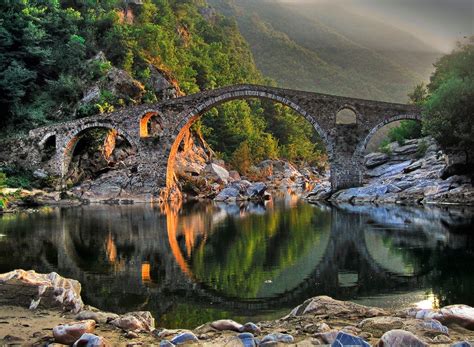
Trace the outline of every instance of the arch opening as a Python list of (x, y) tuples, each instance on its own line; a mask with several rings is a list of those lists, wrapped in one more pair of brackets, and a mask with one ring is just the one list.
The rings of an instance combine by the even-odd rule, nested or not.
[(41, 160), (42, 162), (46, 162), (50, 160), (55, 156), (56, 152), (56, 136), (57, 135), (53, 134), (44, 139), (40, 145), (41, 149)]
[(140, 120), (140, 138), (154, 137), (158, 137), (162, 135), (163, 131), (163, 126), (161, 118), (157, 112), (147, 112)]
[(372, 169), (376, 169), (381, 165), (385, 164), (392, 160), (399, 162), (406, 160), (413, 159), (423, 155), (423, 143), (421, 129), (421, 116), (417, 115), (398, 115), (393, 117), (387, 118), (372, 128), (358, 145), (354, 153), (354, 160), (360, 163), (364, 171), (364, 181), (367, 181), (371, 176), (367, 176), (368, 171)]
[(109, 171), (129, 168), (135, 165), (135, 159), (136, 147), (129, 136), (111, 126), (97, 125), (93, 125), (82, 129), (68, 139), (63, 154), (62, 168), (63, 176), (68, 185), (76, 185), (88, 179), (95, 179)]
[[(213, 162), (225, 166), (237, 177), (251, 178), (252, 173), (248, 170), (266, 159), (284, 159), (294, 163), (296, 158), (304, 151), (318, 153), (318, 159), (324, 158), (324, 163), (319, 174), (325, 175), (328, 164), (328, 159), (332, 154), (332, 148), (329, 143), (328, 136), (318, 123), (315, 118), (291, 100), (265, 92), (244, 90), (246, 91), (227, 93), (206, 100), (189, 111), (184, 112), (178, 116), (181, 121), (174, 131), (171, 146), (167, 153), (167, 167), (166, 184), (168, 189), (175, 189), (177, 185), (176, 169), (178, 154), (187, 146), (185, 142), (189, 136), (191, 130), (198, 130), (200, 142), (203, 136), (209, 138), (209, 128), (215, 131), (213, 138), (209, 139), (210, 146), (210, 153), (208, 163)], [(306, 137), (304, 143), (299, 145), (295, 135), (286, 133), (285, 125), (292, 123), (294, 128), (301, 133), (301, 138)], [(313, 134), (303, 135), (307, 130)], [(261, 175), (262, 179), (270, 175)], [(255, 146), (256, 141), (261, 146)]]

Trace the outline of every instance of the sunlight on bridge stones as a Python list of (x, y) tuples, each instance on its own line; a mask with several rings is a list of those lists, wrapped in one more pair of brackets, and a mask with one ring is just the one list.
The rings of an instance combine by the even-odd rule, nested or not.
[(151, 281), (151, 276), (150, 271), (151, 273), (151, 267), (149, 262), (143, 262), (141, 266), (141, 275), (142, 283), (150, 283)]
[(159, 118), (158, 113), (154, 112), (147, 112), (140, 120), (140, 138), (153, 137), (160, 136), (163, 130), (163, 126)]

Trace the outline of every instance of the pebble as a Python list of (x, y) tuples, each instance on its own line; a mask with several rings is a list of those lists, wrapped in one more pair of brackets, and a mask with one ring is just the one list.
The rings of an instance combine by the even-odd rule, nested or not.
[(89, 310), (83, 310), (74, 318), (77, 320), (93, 320), (100, 324), (106, 323), (109, 321), (119, 318), (118, 314), (103, 312), (97, 312)]
[(186, 343), (191, 341), (198, 342), (198, 339), (195, 334), (194, 334), (190, 332), (184, 332), (186, 333), (182, 333), (174, 337), (170, 342), (175, 345), (178, 345)]
[(394, 329), (383, 334), (377, 345), (379, 347), (390, 347), (403, 346), (420, 347), (424, 347), (429, 346), (422, 341), (416, 336), (412, 333), (407, 331), (398, 329)]
[(469, 342), (465, 341), (460, 341), (462, 342), (458, 342), (451, 345), (450, 347), (472, 347), (472, 346)]
[(259, 334), (261, 333), (261, 329), (255, 324), (251, 322), (246, 322), (239, 331), (242, 332), (249, 332), (255, 334)]
[(105, 347), (110, 346), (110, 345), (107, 340), (102, 337), (92, 334), (88, 333), (84, 333), (74, 344), (73, 347)]
[(125, 335), (125, 337), (131, 339), (135, 338), (139, 338), (139, 337), (138, 333), (132, 331), (128, 331)]
[(253, 334), (251, 333), (245, 332), (238, 335), (237, 336), (237, 337), (242, 343), (244, 347), (256, 347), (257, 345)]
[(162, 347), (175, 347), (175, 345), (169, 341), (167, 340), (163, 340), (161, 341), (159, 346)]
[(245, 327), (243, 325), (232, 320), (228, 319), (221, 319), (223, 320), (218, 320), (211, 323), (211, 327), (215, 329), (220, 331), (229, 330), (238, 332), (247, 331), (245, 330), (241, 330)]
[(95, 329), (96, 322), (93, 320), (84, 320), (86, 321), (72, 322), (74, 323), (64, 324), (60, 325), (53, 328), (53, 334), (55, 342), (68, 345), (74, 344), (83, 334), (88, 333), (92, 333)]
[(267, 335), (261, 340), (261, 344), (276, 342), (277, 343), (281, 342), (282, 343), (293, 343), (294, 339), (292, 335), (279, 333), (273, 333)]
[(343, 332), (339, 332), (336, 337), (335, 341), (331, 344), (331, 347), (355, 346), (366, 347), (372, 347), (366, 341), (359, 337)]
[(434, 336), (433, 342), (438, 343), (448, 343), (452, 342), (451, 338), (445, 335), (439, 335), (435, 337)]

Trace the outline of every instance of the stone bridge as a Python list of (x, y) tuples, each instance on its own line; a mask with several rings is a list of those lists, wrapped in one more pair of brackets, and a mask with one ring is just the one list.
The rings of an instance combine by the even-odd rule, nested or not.
[[(168, 197), (175, 180), (174, 173), (174, 161), (180, 143), (188, 129), (203, 113), (220, 104), (231, 100), (253, 98), (268, 99), (290, 107), (311, 123), (325, 145), (330, 160), (332, 188), (336, 190), (360, 185), (362, 180), (362, 158), (367, 144), (376, 131), (388, 123), (405, 119), (421, 120), (420, 110), (415, 106), (335, 96), (309, 92), (254, 85), (236, 85), (203, 92), (157, 103), (124, 108), (112, 113), (85, 118), (36, 129), (30, 131), (29, 136), (34, 145), (29, 150), (26, 161), (33, 168), (43, 167), (55, 176), (65, 177), (76, 145), (84, 132), (91, 128), (101, 128), (114, 129), (136, 149), (137, 157), (136, 166), (130, 169), (130, 182), (127, 188), (132, 195), (139, 195), (149, 201)], [(54, 148), (54, 154), (45, 162), (43, 152), (47, 146)], [(159, 125), (150, 131), (149, 123), (152, 121)]]

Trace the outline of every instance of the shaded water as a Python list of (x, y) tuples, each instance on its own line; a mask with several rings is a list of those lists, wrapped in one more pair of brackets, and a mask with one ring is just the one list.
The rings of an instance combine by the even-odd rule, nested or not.
[(309, 297), (323, 294), (364, 304), (385, 307), (398, 307), (415, 303), (425, 307), (458, 303), (474, 305), (474, 216), (473, 211), (468, 209), (421, 208), (397, 206), (316, 206), (304, 202), (291, 195), (285, 195), (265, 205), (249, 204), (237, 206), (209, 202), (155, 207), (141, 205), (119, 206), (96, 205), (65, 209), (46, 209), (34, 214), (3, 215), (0, 219), (0, 273), (20, 268), (46, 272), (55, 271), (65, 276), (77, 279), (82, 283), (84, 301), (101, 309), (122, 312), (134, 310), (151, 310), (159, 325), (167, 327), (194, 327), (204, 322), (220, 318), (232, 318), (242, 321), (278, 318)]

